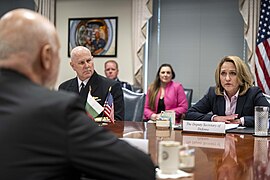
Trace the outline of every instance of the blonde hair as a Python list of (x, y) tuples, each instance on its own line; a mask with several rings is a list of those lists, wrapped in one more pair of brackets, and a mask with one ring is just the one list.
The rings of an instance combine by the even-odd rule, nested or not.
[(241, 59), (237, 56), (225, 56), (220, 62), (217, 67), (215, 74), (216, 87), (215, 91), (217, 95), (223, 95), (224, 88), (222, 86), (220, 80), (220, 76), (221, 66), (226, 62), (230, 62), (234, 64), (236, 68), (237, 77), (240, 88), (239, 95), (244, 95), (251, 86), (253, 86), (253, 82), (254, 83), (252, 75), (248, 67), (242, 59)]
[(115, 64), (116, 66), (117, 71), (118, 69), (118, 63), (114, 60), (110, 59), (112, 60), (107, 60), (104, 64), (104, 69), (106, 67), (107, 63), (111, 63), (110, 62)]

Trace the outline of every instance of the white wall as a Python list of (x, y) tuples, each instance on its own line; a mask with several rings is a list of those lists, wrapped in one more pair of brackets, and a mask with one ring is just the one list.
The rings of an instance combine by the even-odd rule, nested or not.
[(56, 0), (56, 27), (58, 32), (60, 36), (61, 48), (61, 53), (60, 51), (61, 59), (60, 70), (58, 79), (56, 87), (62, 82), (68, 79), (75, 77), (75, 73), (72, 69), (69, 64), (70, 59), (69, 59), (67, 54), (68, 50), (68, 18), (85, 17), (103, 17), (118, 16), (118, 28), (117, 57), (113, 58), (108, 57), (104, 58), (98, 57), (94, 58), (95, 66), (96, 71), (100, 74), (104, 75), (104, 62), (109, 59), (114, 59), (119, 63), (119, 67), (120, 71), (119, 78), (124, 81), (127, 81), (133, 84), (133, 71), (131, 38), (132, 14), (132, 0), (67, 0)]
[[(174, 68), (176, 75), (175, 81), (181, 82), (185, 88), (193, 88), (193, 102), (197, 102), (207, 91), (210, 86), (215, 86), (214, 75), (218, 63), (225, 55), (236, 55), (243, 58), (243, 46), (244, 42), (243, 31), (243, 20), (239, 11), (239, 5), (237, 0), (161, 0), (156, 2), (160, 2), (160, 25), (158, 25), (157, 3), (154, 4), (154, 13), (152, 25), (152, 30), (150, 39), (149, 64), (153, 64), (148, 68), (148, 82), (150, 83), (155, 77), (158, 67), (163, 63), (170, 63)], [(158, 34), (158, 27), (160, 29)]]
[[(147, 81), (148, 85), (152, 82), (159, 66), (163, 63), (171, 63), (176, 73), (176, 80), (182, 83), (184, 87), (193, 89), (193, 103), (202, 97), (210, 86), (214, 85), (214, 71), (220, 59), (226, 55), (234, 55), (243, 56), (243, 46), (244, 42), (243, 31), (243, 21), (239, 12), (238, 1), (234, 0), (155, 0), (153, 5), (154, 13), (152, 20), (150, 21), (149, 66), (147, 70), (148, 74)], [(75, 74), (69, 65), (69, 60), (67, 56), (68, 30), (68, 18), (81, 17), (85, 17), (118, 16), (118, 55), (115, 59), (119, 62), (120, 70), (119, 78), (133, 84), (133, 69), (131, 37), (132, 31), (132, 0), (57, 0), (56, 19), (56, 26), (59, 33), (62, 46), (61, 53), (62, 60), (59, 79), (57, 84), (75, 76)], [(104, 69), (103, 64), (109, 58), (95, 58), (95, 68), (99, 74), (103, 74)], [(157, 5), (160, 1), (160, 23), (158, 26)]]

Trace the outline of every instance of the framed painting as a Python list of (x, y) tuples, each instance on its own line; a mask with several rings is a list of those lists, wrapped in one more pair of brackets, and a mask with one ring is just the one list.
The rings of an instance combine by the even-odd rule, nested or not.
[(73, 48), (77, 46), (84, 46), (88, 48), (91, 52), (94, 57), (117, 57), (117, 33), (118, 17), (93, 17), (91, 18), (69, 18), (68, 21), (69, 28), (68, 29), (68, 57), (70, 57), (70, 53)]

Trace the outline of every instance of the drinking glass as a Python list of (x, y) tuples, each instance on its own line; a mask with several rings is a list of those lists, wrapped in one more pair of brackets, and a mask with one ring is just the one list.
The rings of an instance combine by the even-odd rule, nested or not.
[(268, 134), (269, 120), (268, 122), (269, 107), (259, 106), (255, 106), (255, 135), (260, 136), (267, 136)]

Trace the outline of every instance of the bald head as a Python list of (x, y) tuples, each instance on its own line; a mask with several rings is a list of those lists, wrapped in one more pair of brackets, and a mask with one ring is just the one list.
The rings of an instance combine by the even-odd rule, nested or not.
[(83, 81), (89, 78), (93, 75), (94, 71), (94, 66), (93, 57), (90, 50), (87, 48), (83, 46), (78, 46), (71, 50), (71, 60), (70, 64), (72, 68), (76, 73), (78, 78)]
[(78, 46), (74, 48), (73, 48), (71, 52), (71, 61), (73, 61), (77, 59), (79, 55), (80, 57), (81, 55), (82, 54), (88, 54), (91, 58), (92, 56), (91, 51), (87, 48), (83, 46)]
[(2, 17), (0, 23), (0, 27), (5, 27), (0, 29), (0, 37), (1, 41), (0, 50), (0, 59), (7, 58), (11, 54), (21, 52), (33, 52), (37, 53), (37, 49), (42, 45), (49, 41), (53, 42), (56, 40), (52, 38), (51, 35), (54, 30), (54, 26), (46, 19), (41, 15), (30, 10), (22, 9), (18, 9), (9, 12)]
[[(0, 29), (0, 37), (1, 41), (0, 46), (0, 68), (5, 68), (12, 69), (24, 74), (28, 77), (35, 82), (46, 86), (50, 84), (50, 87), (54, 81), (56, 81), (57, 76), (56, 69), (50, 66), (56, 66), (58, 73), (59, 57), (59, 50), (60, 46), (58, 36), (55, 29), (54, 25), (47, 19), (39, 14), (33, 11), (25, 9), (17, 9), (9, 12), (4, 15), (0, 20), (0, 27), (5, 27)], [(55, 79), (50, 76), (56, 76)], [(48, 76), (48, 78), (44, 77)]]

